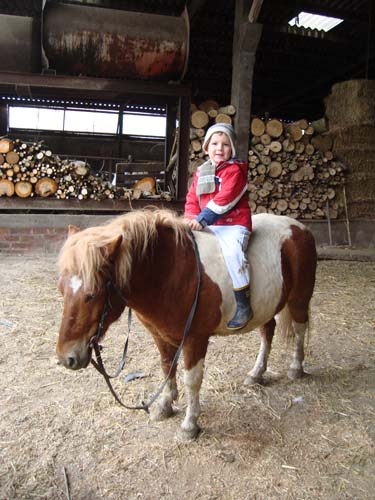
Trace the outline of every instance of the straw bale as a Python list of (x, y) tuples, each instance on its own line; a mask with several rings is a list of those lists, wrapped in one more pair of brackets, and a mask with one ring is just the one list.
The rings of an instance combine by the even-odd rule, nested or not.
[(355, 125), (375, 125), (375, 80), (351, 80), (334, 84), (330, 94), (325, 100), (326, 115), (329, 121), (331, 131), (337, 128), (343, 128)]

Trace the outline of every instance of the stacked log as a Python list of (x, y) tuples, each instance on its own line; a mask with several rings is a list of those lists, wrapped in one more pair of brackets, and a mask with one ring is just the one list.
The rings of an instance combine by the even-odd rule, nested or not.
[[(110, 182), (99, 175), (92, 174), (90, 167), (86, 162), (74, 160), (63, 160), (56, 155), (42, 142), (27, 143), (17, 139), (1, 138), (0, 143), (0, 196), (16, 196), (24, 198), (37, 196), (42, 197), (54, 196), (59, 199), (76, 199), (80, 200), (91, 199), (97, 201), (105, 199), (135, 199), (140, 197), (139, 190), (113, 186)], [(169, 193), (162, 193), (158, 196), (168, 199)]]
[(288, 124), (276, 119), (265, 120), (254, 117), (251, 122), (251, 146), (249, 152), (249, 203), (254, 213), (272, 213), (305, 219), (337, 218), (340, 214), (341, 204), (338, 196), (345, 181), (345, 166), (334, 159), (332, 151), (332, 137), (328, 134), (322, 134), (316, 133), (314, 127), (304, 119)]
[[(249, 170), (249, 203), (254, 213), (270, 213), (288, 215), (294, 218), (311, 219), (336, 218), (343, 212), (342, 187), (345, 182), (346, 171), (345, 166), (334, 158), (332, 136), (328, 133), (325, 120), (309, 123), (305, 118), (292, 123), (285, 123), (275, 118), (265, 119), (255, 117), (251, 120), (250, 129)], [(236, 110), (232, 105), (220, 107), (216, 101), (210, 100), (202, 103), (198, 106), (192, 104), (190, 136), (190, 164), (189, 168), (190, 182), (195, 171), (208, 157), (201, 148), (207, 128), (217, 122), (217, 118), (226, 123), (232, 123)]]

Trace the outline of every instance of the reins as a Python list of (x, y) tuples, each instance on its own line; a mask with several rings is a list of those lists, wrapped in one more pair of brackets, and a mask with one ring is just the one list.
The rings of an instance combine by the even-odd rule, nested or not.
[(95, 335), (91, 340), (89, 346), (94, 350), (97, 360), (91, 359), (91, 363), (103, 376), (111, 393), (119, 404), (123, 407), (130, 410), (143, 410), (149, 413), (149, 409), (162, 392), (168, 381), (172, 372), (176, 366), (193, 321), (198, 301), (201, 285), (201, 262), (197, 245), (195, 238), (190, 230), (190, 234), (197, 266), (197, 286), (193, 303), (186, 322), (182, 339), (174, 357), (168, 373), (158, 390), (145, 404), (142, 400), (141, 405), (130, 406), (123, 403), (112, 386), (111, 379), (117, 377), (123, 369), (126, 363), (126, 359), (131, 323), (131, 310), (129, 307), (128, 318), (128, 335), (125, 344), (122, 357), (118, 367), (114, 375), (110, 375), (106, 372), (101, 355), (101, 347), (98, 342), (103, 329), (105, 319), (111, 306), (110, 297), (110, 291), (112, 287), (127, 306), (127, 299), (123, 296), (121, 292), (112, 281), (108, 281), (106, 285), (106, 299), (98, 325), (97, 331)]

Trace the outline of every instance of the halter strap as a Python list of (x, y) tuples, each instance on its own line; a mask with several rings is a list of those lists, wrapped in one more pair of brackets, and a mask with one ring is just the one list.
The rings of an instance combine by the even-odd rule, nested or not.
[(96, 357), (96, 361), (91, 358), (91, 363), (103, 376), (111, 393), (119, 404), (126, 409), (135, 410), (143, 410), (149, 414), (149, 409), (162, 392), (168, 382), (172, 372), (176, 366), (185, 342), (190, 330), (192, 322), (194, 318), (199, 296), (201, 285), (202, 266), (200, 258), (199, 251), (193, 232), (189, 230), (197, 266), (197, 286), (193, 303), (186, 322), (182, 339), (174, 357), (168, 373), (158, 390), (145, 404), (142, 400), (141, 405), (130, 406), (123, 403), (118, 396), (113, 387), (110, 379), (115, 378), (120, 374), (125, 365), (131, 324), (131, 310), (129, 307), (128, 320), (128, 335), (125, 344), (122, 358), (114, 375), (108, 375), (105, 369), (101, 355), (101, 347), (98, 342), (102, 332), (105, 318), (111, 305), (110, 300), (110, 290), (112, 286), (115, 289), (125, 303), (127, 304), (126, 298), (122, 295), (120, 290), (110, 281), (106, 283), (106, 299), (98, 326), (97, 332), (90, 342), (90, 347), (94, 350)]

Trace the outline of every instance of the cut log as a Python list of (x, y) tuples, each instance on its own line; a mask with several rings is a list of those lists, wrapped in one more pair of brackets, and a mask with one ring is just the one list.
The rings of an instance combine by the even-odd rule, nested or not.
[(199, 110), (194, 112), (193, 112), (191, 116), (191, 122), (194, 128), (205, 128), (209, 122), (209, 118), (206, 112), (202, 111), (203, 110)]
[(218, 113), (218, 114), (215, 119), (216, 124), (217, 123), (221, 123), (232, 124), (232, 121), (231, 116), (227, 115), (223, 113)]
[[(58, 186), (55, 180), (47, 177), (44, 177), (37, 181), (35, 187), (35, 191), (37, 195), (43, 197), (47, 197), (56, 193)], [(33, 183), (31, 179), (30, 178), (30, 182)]]
[(300, 182), (303, 180), (312, 180), (314, 177), (314, 173), (312, 167), (308, 165), (307, 165), (300, 168), (295, 172), (291, 175), (291, 180), (294, 182)]
[(269, 166), (268, 169), (268, 175), (272, 178), (277, 178), (281, 175), (282, 171), (282, 166), (280, 162), (276, 161), (272, 161)]
[(218, 114), (218, 110), (216, 109), (209, 109), (211, 110), (207, 111), (208, 116), (212, 119), (216, 118)]
[(298, 154), (302, 154), (304, 152), (305, 148), (305, 144), (303, 142), (299, 141), (296, 143), (295, 144), (295, 152)]
[(14, 151), (11, 151), (6, 154), (6, 162), (11, 165), (17, 164), (20, 158), (18, 153)]
[(276, 119), (272, 119), (268, 121), (267, 122), (265, 127), (266, 133), (267, 133), (273, 138), (278, 138), (282, 135), (283, 131), (283, 123)]
[(261, 139), (261, 143), (264, 145), (269, 145), (271, 143), (271, 139), (270, 135), (269, 135), (265, 133), (266, 134), (262, 134)]
[(302, 130), (300, 126), (294, 123), (293, 123), (289, 125), (288, 124), (287, 131), (290, 135), (294, 141), (298, 141), (302, 138), (303, 134)]
[(281, 199), (277, 201), (276, 209), (280, 212), (285, 212), (287, 210), (288, 206), (288, 202), (286, 200), (282, 199)]
[(295, 149), (295, 144), (291, 138), (287, 138), (283, 140), (282, 145), (284, 151), (289, 152), (294, 151)]
[(311, 144), (307, 144), (305, 147), (305, 151), (307, 155), (312, 155), (314, 153), (315, 149), (313, 145)]
[(195, 139), (190, 142), (191, 146), (194, 152), (198, 152), (202, 150), (202, 145), (200, 140), (196, 139)]
[(198, 107), (200, 108), (198, 109), (207, 113), (211, 110), (218, 110), (219, 108), (219, 104), (214, 100), (211, 99), (203, 101)]
[(7, 153), (12, 150), (14, 149), (14, 142), (10, 139), (6, 138), (2, 138), (0, 141), (0, 153)]
[(5, 161), (4, 158), (3, 154), (0, 153), (0, 164), (1, 166), (4, 162)]
[(15, 192), (18, 197), (25, 198), (29, 197), (32, 193), (32, 184), (29, 182), (24, 181), (20, 181), (15, 184)]
[[(252, 136), (260, 137), (265, 131), (265, 125), (263, 121), (259, 118), (256, 117), (251, 120), (250, 132), (251, 131)], [(251, 143), (254, 144), (254, 142)]]
[(7, 179), (0, 179), (0, 197), (4, 195), (10, 197), (14, 195), (14, 190), (15, 190), (13, 182)]
[(309, 125), (308, 121), (305, 119), (300, 119), (293, 123), (298, 126), (302, 129), (307, 129)]
[(222, 113), (227, 115), (232, 116), (236, 114), (236, 108), (235, 106), (230, 104), (231, 105), (223, 106), (225, 107), (220, 107), (218, 110), (219, 113)]
[(272, 141), (270, 144), (270, 150), (275, 153), (277, 153), (281, 151), (282, 149), (282, 144), (278, 141)]
[(154, 178), (150, 177), (145, 177), (137, 182), (133, 187), (134, 190), (140, 190), (143, 194), (146, 193), (150, 193), (154, 194), (155, 192), (155, 185), (156, 183)]
[(295, 199), (291, 199), (293, 200), (290, 200), (288, 205), (291, 210), (296, 210), (299, 206), (299, 201)]

